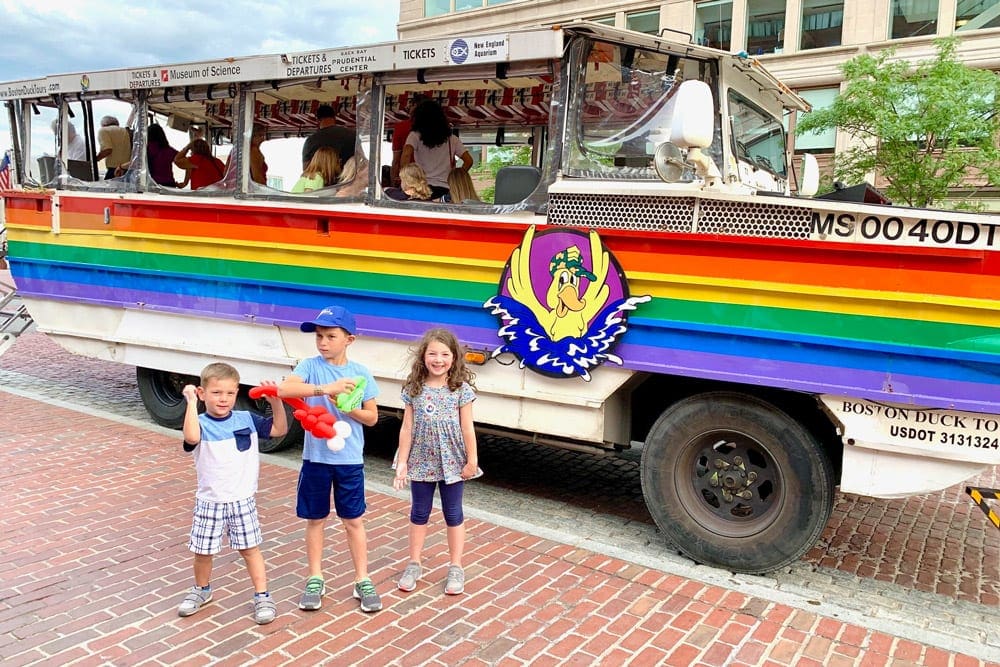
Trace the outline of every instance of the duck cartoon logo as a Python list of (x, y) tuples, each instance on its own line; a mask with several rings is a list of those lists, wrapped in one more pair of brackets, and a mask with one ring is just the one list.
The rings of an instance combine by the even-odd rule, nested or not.
[(539, 232), (532, 226), (527, 230), (521, 243), (512, 253), (501, 276), (497, 294), (483, 305), (501, 321), (498, 336), (505, 342), (492, 353), (493, 359), (508, 351), (520, 359), (520, 365), (550, 377), (580, 377), (587, 381), (591, 379), (589, 370), (607, 361), (621, 365), (622, 359), (612, 353), (618, 340), (627, 330), (626, 314), (642, 303), (650, 301), (650, 296), (629, 297), (627, 282), (618, 262), (603, 244), (596, 231), (585, 233), (568, 229), (557, 229)]

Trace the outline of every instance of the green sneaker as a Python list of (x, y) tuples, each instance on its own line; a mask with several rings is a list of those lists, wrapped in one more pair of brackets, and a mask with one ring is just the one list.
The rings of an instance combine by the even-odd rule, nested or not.
[(325, 584), (323, 578), (319, 576), (313, 576), (308, 578), (302, 595), (299, 602), (299, 608), (302, 610), (317, 610), (321, 608), (322, 600), (322, 596), (325, 592)]
[(360, 600), (360, 607), (363, 612), (374, 612), (382, 609), (382, 603), (370, 578), (366, 578), (354, 584), (353, 597)]

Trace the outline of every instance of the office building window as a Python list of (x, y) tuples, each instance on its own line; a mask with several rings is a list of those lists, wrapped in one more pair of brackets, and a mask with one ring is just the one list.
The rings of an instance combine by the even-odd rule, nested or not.
[(752, 55), (779, 52), (783, 49), (783, 40), (785, 9), (785, 0), (747, 0), (747, 52)]
[(628, 29), (649, 34), (658, 35), (660, 31), (659, 21), (660, 17), (659, 9), (650, 11), (636, 12), (627, 14), (625, 27)]
[[(794, 137), (794, 152), (833, 153), (836, 142), (836, 128), (832, 128), (819, 133), (810, 133)], [(796, 92), (812, 106), (813, 111), (824, 109), (832, 106), (839, 93), (839, 87), (816, 89), (798, 91)], [(798, 112), (798, 118), (803, 118), (809, 114), (806, 112)]]
[(424, 0), (424, 16), (429, 17), (441, 15), (449, 13), (451, 10), (451, 0)]
[(1000, 27), (1000, 0), (975, 0), (971, 1), (958, 1), (957, 8), (955, 30), (959, 32), (988, 28)]
[(475, 9), (503, 4), (513, 0), (424, 0), (424, 16), (427, 17), (437, 16), (453, 12)]
[(937, 30), (938, 0), (893, 0), (891, 5), (890, 30), (890, 38), (895, 39), (916, 36), (931, 36), (936, 34)]
[(804, 0), (802, 5), (801, 36), (800, 49), (820, 48), (840, 45), (842, 41), (843, 11), (843, 2), (832, 2), (828, 0)]
[(695, 7), (695, 38), (697, 43), (728, 51), (732, 50), (731, 43), (732, 19), (732, 0), (714, 0), (698, 3)]
[(594, 22), (614, 27), (617, 20), (613, 14), (612, 16), (590, 19)]

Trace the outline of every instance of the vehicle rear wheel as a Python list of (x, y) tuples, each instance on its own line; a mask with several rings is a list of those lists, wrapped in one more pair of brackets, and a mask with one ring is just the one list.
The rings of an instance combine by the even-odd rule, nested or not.
[(199, 378), (173, 372), (137, 367), (137, 383), (141, 399), (146, 409), (157, 424), (174, 429), (181, 429), (186, 408), (186, 400), (182, 393), (183, 387), (188, 384), (199, 385)]
[[(301, 424), (293, 416), (291, 407), (283, 401), (282, 405), (285, 411), (288, 424), (288, 431), (284, 436), (275, 438), (259, 438), (258, 443), (259, 450), (264, 453), (270, 453), (277, 452), (302, 443), (303, 431)], [(249, 395), (249, 387), (241, 386), (237, 401), (236, 409), (251, 411), (267, 417), (273, 416), (270, 404), (264, 399), (252, 399)]]
[(833, 503), (833, 472), (827, 456), (811, 433), (780, 409), (751, 396), (727, 392), (713, 392), (687, 398), (666, 409), (649, 432), (641, 459), (641, 481), (645, 501), (657, 525), (682, 553), (698, 562), (746, 573), (770, 572), (798, 560), (819, 538), (829, 519)]

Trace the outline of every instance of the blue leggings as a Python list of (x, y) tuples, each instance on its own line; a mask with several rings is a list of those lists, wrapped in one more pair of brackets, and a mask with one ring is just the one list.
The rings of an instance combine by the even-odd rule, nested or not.
[(464, 482), (459, 482), (448, 484), (442, 482), (429, 482), (411, 481), (411, 509), (410, 520), (413, 525), (426, 525), (429, 519), (435, 487), (439, 487), (443, 513), (446, 525), (450, 527), (460, 526), (464, 521), (462, 501)]

